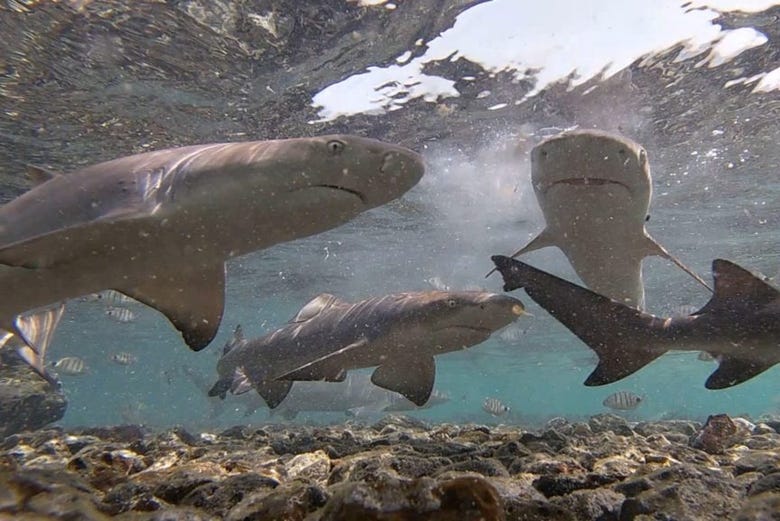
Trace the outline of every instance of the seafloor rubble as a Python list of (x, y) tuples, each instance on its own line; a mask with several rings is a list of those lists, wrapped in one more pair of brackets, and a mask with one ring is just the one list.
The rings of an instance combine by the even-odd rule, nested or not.
[(514, 426), (428, 425), (411, 418), (390, 416), (373, 425), (235, 427), (220, 433), (193, 434), (180, 429), (151, 434), (136, 426), (71, 430), (49, 429), (9, 436), (0, 446), (0, 519), (38, 519), (215, 520), (502, 520), (707, 520), (711, 519), (780, 520), (780, 420), (754, 424), (722, 415), (710, 417), (706, 425), (682, 420), (631, 424), (614, 415), (599, 415), (582, 424), (556, 418), (539, 431), (529, 431)]

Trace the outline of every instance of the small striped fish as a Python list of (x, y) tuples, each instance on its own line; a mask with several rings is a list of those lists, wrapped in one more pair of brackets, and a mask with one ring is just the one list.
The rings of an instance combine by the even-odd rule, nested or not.
[(138, 359), (135, 355), (125, 352), (119, 352), (111, 354), (110, 358), (111, 361), (117, 364), (127, 366), (136, 363)]
[(509, 407), (504, 404), (499, 400), (495, 398), (487, 397), (482, 405), (482, 409), (488, 413), (492, 415), (497, 417), (502, 416), (506, 414), (510, 411), (510, 407)]
[(619, 391), (610, 395), (602, 402), (604, 406), (617, 410), (631, 410), (636, 408), (644, 399), (640, 396), (628, 391)]
[(53, 363), (53, 366), (59, 374), (63, 375), (74, 376), (82, 375), (86, 373), (88, 369), (83, 359), (73, 356), (75, 357), (64, 357)]
[(106, 290), (96, 293), (90, 294), (82, 298), (83, 301), (90, 302), (103, 302), (108, 305), (127, 304), (137, 303), (137, 301), (115, 290)]
[(124, 323), (131, 322), (135, 320), (136, 316), (130, 309), (122, 307), (109, 307), (105, 312), (105, 314), (116, 321)]

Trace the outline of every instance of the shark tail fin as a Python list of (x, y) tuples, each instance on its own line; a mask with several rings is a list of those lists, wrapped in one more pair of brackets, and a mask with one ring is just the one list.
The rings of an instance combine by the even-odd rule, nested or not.
[[(64, 312), (65, 306), (61, 304), (36, 313), (17, 317), (14, 324), (16, 335), (21, 341), (16, 347), (17, 353), (32, 369), (53, 386), (58, 387), (61, 383), (45, 368), (45, 357), (55, 330)], [(2, 340), (3, 344), (10, 341), (14, 336), (6, 334)]]
[(589, 346), (599, 357), (599, 364), (584, 383), (588, 386), (606, 385), (626, 377), (648, 364), (666, 352), (665, 343), (655, 332), (662, 319), (635, 309), (518, 261), (504, 256), (493, 256), (493, 260), (505, 281), (505, 292), (523, 287), (531, 298)]

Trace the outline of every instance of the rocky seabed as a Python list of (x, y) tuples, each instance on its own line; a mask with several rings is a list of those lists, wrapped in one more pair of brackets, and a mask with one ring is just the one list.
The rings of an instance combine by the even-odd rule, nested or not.
[(530, 431), (514, 426), (427, 424), (409, 417), (390, 416), (373, 425), (303, 426), (277, 425), (235, 427), (219, 433), (192, 434), (181, 428), (152, 434), (137, 425), (73, 430), (51, 429), (10, 435), (0, 445), (0, 519), (27, 520), (241, 520), (431, 520), (435, 521), (510, 520), (780, 520), (780, 419), (756, 423), (723, 415), (711, 416), (705, 424), (685, 420), (631, 423), (615, 415), (599, 415), (582, 424), (554, 419), (542, 429)]

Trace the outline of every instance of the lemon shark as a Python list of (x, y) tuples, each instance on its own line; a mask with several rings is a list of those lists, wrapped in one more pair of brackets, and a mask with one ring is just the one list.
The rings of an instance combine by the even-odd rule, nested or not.
[[(425, 168), (421, 156), (407, 149), (372, 139), (346, 135), (332, 135), (320, 137), (197, 145), (138, 154), (90, 166), (63, 176), (35, 169), (31, 172), (40, 184), (0, 208), (0, 286), (5, 294), (0, 304), (0, 327), (15, 336), (17, 344), (27, 347), (20, 354), (42, 373), (41, 345), (51, 333), (39, 324), (56, 324), (57, 302), (111, 288), (161, 311), (181, 333), (188, 347), (199, 351), (211, 342), (220, 324), (225, 298), (225, 261), (282, 242), (316, 234), (341, 225), (362, 212), (400, 197), (420, 180)], [(38, 309), (50, 318), (40, 319)]]
[(392, 294), (349, 303), (329, 294), (320, 294), (308, 303), (285, 325), (262, 337), (248, 341), (239, 335), (233, 343), (226, 346), (224, 354), (217, 364), (218, 380), (209, 392), (210, 396), (224, 397), (228, 391), (238, 395), (254, 387), (272, 409), (277, 407), (289, 393), (294, 380), (344, 381), (348, 370), (375, 367), (370, 380), (377, 386), (399, 393), (418, 406), (425, 404), (431, 395), (435, 377), (434, 356), (466, 348), (484, 342), (494, 331), (507, 325), (525, 312), (520, 300), (505, 295), (476, 291), (430, 291)]
[(764, 372), (780, 361), (780, 291), (762, 275), (753, 273), (727, 260), (713, 260), (714, 294), (705, 306), (689, 316), (659, 317), (641, 311), (505, 256), (493, 256), (493, 260), (504, 279), (506, 292), (523, 287), (529, 296), (583, 341), (598, 355), (599, 363), (584, 385), (597, 386), (615, 382), (635, 372), (670, 350), (704, 351), (712, 355), (720, 365), (706, 380), (705, 387), (709, 389), (723, 389), (742, 383)]
[(707, 288), (705, 282), (648, 234), (645, 226), (652, 194), (650, 167), (646, 151), (638, 144), (624, 137), (596, 130), (577, 130), (565, 132), (542, 141), (531, 152), (531, 178), (534, 191), (546, 223), (544, 230), (524, 247), (512, 254), (512, 258), (547, 246), (557, 246), (565, 255), (584, 284), (595, 291), (635, 307), (644, 308), (644, 292), (641, 263), (645, 256), (658, 255), (671, 261)]

